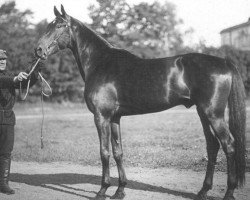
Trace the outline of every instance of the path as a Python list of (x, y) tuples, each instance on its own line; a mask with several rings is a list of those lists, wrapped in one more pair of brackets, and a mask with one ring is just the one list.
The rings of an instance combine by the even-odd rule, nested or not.
[[(78, 200), (85, 200), (92, 199), (96, 194), (99, 188), (100, 181), (101, 167), (84, 166), (68, 163), (49, 163), (43, 164), (27, 162), (13, 162), (12, 167), (11, 181), (10, 184), (16, 191), (16, 195), (9, 195), (0, 194), (0, 199), (3, 200)], [(193, 199), (201, 185), (204, 176), (204, 172), (196, 172), (189, 170), (180, 170), (164, 168), (155, 169), (137, 168), (127, 168), (127, 175), (129, 180), (125, 200), (184, 200)], [(225, 192), (226, 174), (219, 172), (215, 174), (214, 184), (214, 188), (209, 194), (209, 200), (221, 200)], [(247, 173), (247, 184), (244, 189), (236, 190), (235, 196), (237, 200), (245, 200), (249, 199), (250, 193), (250, 173)], [(116, 187), (113, 186), (108, 189), (107, 196), (108, 194), (107, 200), (115, 191)], [(115, 166), (111, 170), (111, 176), (113, 177), (117, 174)], [(117, 178), (113, 178), (112, 179), (112, 185), (117, 184)]]

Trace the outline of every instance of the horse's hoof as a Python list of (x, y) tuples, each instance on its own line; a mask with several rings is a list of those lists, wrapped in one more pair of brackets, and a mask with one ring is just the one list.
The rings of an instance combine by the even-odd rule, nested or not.
[(97, 194), (93, 199), (94, 200), (105, 200), (106, 199), (106, 195), (101, 195)]
[(117, 192), (111, 197), (109, 198), (112, 199), (123, 199), (125, 196), (125, 192), (124, 191), (122, 192)]
[(205, 193), (199, 192), (195, 198), (195, 200), (207, 200), (207, 195)]
[(227, 195), (229, 196), (226, 195), (223, 199), (224, 200), (235, 200), (234, 196), (230, 195), (231, 196)]

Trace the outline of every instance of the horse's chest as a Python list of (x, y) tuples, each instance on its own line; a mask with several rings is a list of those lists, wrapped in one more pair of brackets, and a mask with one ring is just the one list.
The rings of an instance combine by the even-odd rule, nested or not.
[(97, 85), (90, 87), (93, 89), (89, 90), (86, 90), (85, 97), (86, 102), (91, 111), (95, 111), (97, 110), (101, 112), (103, 111), (108, 112), (106, 111), (111, 111), (111, 112), (116, 109), (117, 105), (117, 91), (113, 83), (106, 83), (104, 84)]

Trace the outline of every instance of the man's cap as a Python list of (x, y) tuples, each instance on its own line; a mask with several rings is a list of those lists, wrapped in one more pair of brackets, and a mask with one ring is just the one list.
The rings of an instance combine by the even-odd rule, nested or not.
[(7, 59), (6, 51), (1, 49), (0, 50), (0, 59)]

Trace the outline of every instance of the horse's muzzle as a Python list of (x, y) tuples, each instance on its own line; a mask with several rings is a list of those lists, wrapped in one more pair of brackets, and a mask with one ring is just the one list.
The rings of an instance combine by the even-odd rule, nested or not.
[(41, 46), (39, 46), (34, 50), (35, 52), (36, 57), (40, 58), (44, 60), (48, 59), (47, 58), (47, 55), (46, 51), (43, 50)]

